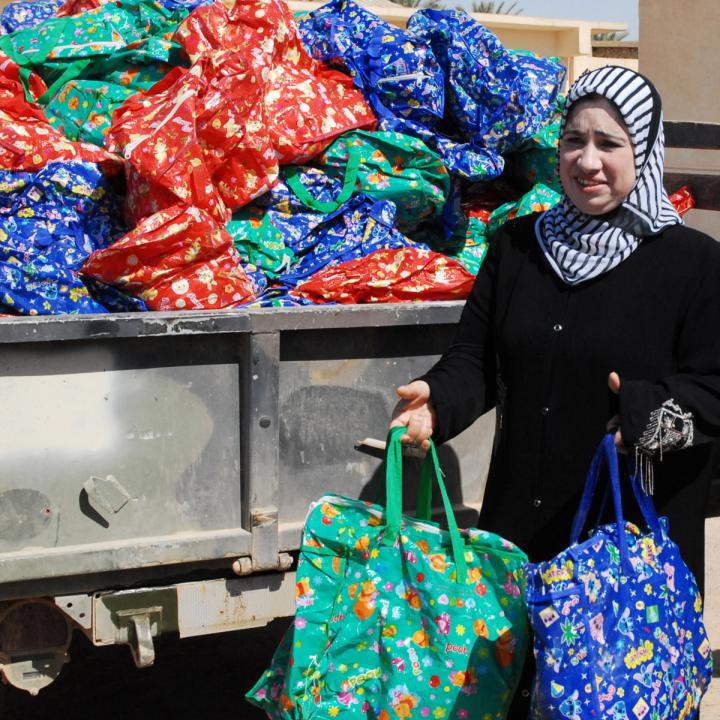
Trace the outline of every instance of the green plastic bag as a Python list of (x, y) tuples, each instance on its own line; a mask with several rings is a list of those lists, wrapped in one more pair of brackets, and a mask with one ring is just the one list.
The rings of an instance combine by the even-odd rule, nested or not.
[(388, 508), (334, 495), (326, 495), (312, 505), (305, 524), (297, 575), (295, 620), (275, 654), (272, 664), (246, 696), (249, 701), (263, 708), (271, 718), (300, 720), (339, 718), (457, 718), (501, 720), (505, 718), (523, 663), (528, 638), (523, 568), (527, 558), (517, 547), (495, 535), (476, 529), (458, 530), (433, 445), (425, 463), (418, 504), (420, 518), (429, 517), (432, 475), (438, 480), (449, 531), (430, 521), (402, 516), (402, 450), (399, 439), (406, 428), (392, 428), (388, 439), (386, 482)]
[(450, 193), (451, 179), (439, 155), (431, 151), (421, 140), (396, 132), (351, 131), (340, 136), (322, 153), (315, 158), (314, 165), (323, 169), (327, 174), (343, 183), (343, 190), (334, 202), (318, 202), (304, 187), (298, 176), (299, 170), (288, 166), (287, 183), (299, 199), (311, 209), (327, 213), (335, 211), (355, 192), (361, 192), (374, 198), (393, 201), (397, 208), (397, 228), (406, 235), (423, 222), (439, 219)]
[(506, 203), (493, 210), (490, 216), (488, 232), (490, 236), (509, 220), (536, 212), (546, 211), (560, 202), (562, 195), (553, 189), (542, 184), (536, 184), (532, 190), (524, 194), (520, 199)]
[(138, 91), (149, 88), (164, 76), (172, 67), (164, 62), (151, 65), (129, 66), (109, 72), (106, 80), (76, 79), (67, 82), (62, 88), (49, 102), (45, 109), (51, 125), (71, 140), (89, 142), (103, 147), (107, 133), (110, 129), (113, 112), (129, 97)]
[(149, 0), (120, 0), (116, 3), (109, 3), (75, 16), (51, 18), (37, 26), (25, 29), (0, 37), (0, 50), (20, 65), (20, 74), (30, 100), (28, 90), (30, 73), (35, 70), (43, 79), (49, 88), (37, 101), (44, 105), (70, 81), (79, 78), (106, 79), (108, 72), (134, 64), (151, 64), (157, 62), (176, 64), (179, 60), (180, 47), (171, 41), (171, 37), (178, 24), (188, 15), (187, 10), (181, 7), (171, 11)]
[(226, 228), (232, 237), (235, 247), (238, 251), (244, 263), (250, 263), (260, 268), (270, 279), (275, 278), (284, 272), (288, 271), (295, 259), (295, 253), (286, 245), (281, 227), (276, 226), (273, 222), (273, 215), (264, 208), (260, 208), (254, 205), (248, 205), (235, 211)]
[(478, 210), (470, 213), (467, 217), (467, 222), (465, 230), (465, 236), (461, 245), (457, 247), (444, 250), (444, 254), (455, 259), (462, 264), (464, 268), (473, 275), (477, 275), (489, 249), (488, 232), (488, 227), (490, 211)]

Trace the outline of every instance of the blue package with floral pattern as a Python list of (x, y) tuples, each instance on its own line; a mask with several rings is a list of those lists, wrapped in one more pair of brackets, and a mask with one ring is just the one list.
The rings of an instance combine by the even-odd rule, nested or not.
[[(571, 534), (571, 545), (551, 560), (529, 565), (527, 592), (528, 613), (533, 631), (536, 667), (531, 716), (532, 720), (640, 720), (694, 718), (712, 674), (711, 648), (702, 619), (702, 600), (695, 580), (669, 536), (667, 518), (658, 518), (651, 497), (644, 492), (635, 477), (631, 478), (634, 494), (648, 527), (643, 531), (623, 519), (618, 461), (613, 434), (607, 434), (595, 454)], [(608, 465), (616, 522), (594, 528), (587, 540), (579, 543), (603, 463)]]
[(18, 30), (31, 28), (53, 17), (63, 4), (65, 0), (21, 0), (10, 3), (4, 7), (0, 16), (0, 27), (8, 34)]
[(396, 209), (393, 202), (382, 200), (377, 201), (360, 194), (354, 196), (336, 211), (323, 216), (321, 221), (310, 232), (303, 242), (304, 250), (288, 272), (278, 277), (277, 282), (289, 288), (293, 287), (324, 267), (367, 256), (377, 250), (412, 246), (428, 250), (426, 245), (414, 242), (394, 228)]
[(515, 53), (508, 51), (494, 34), (463, 11), (424, 9), (415, 13), (409, 20), (408, 30), (428, 44), (443, 69), (446, 80), (446, 119), (452, 119), (460, 135), (467, 138), (477, 147), (483, 147), (502, 154), (513, 149), (552, 119), (557, 95), (565, 78), (565, 68), (555, 61), (525, 53)]
[(97, 165), (83, 162), (51, 163), (37, 173), (0, 171), (0, 298), (4, 311), (21, 314), (87, 313), (106, 312), (105, 305), (95, 299), (79, 274), (79, 269), (90, 253), (112, 243), (126, 232), (122, 219), (120, 205)]

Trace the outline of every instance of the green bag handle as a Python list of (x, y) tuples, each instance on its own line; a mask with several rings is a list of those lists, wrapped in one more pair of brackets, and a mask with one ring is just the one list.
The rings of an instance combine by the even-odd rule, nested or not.
[(52, 25), (48, 36), (44, 42), (38, 45), (39, 50), (30, 56), (17, 52), (13, 46), (11, 38), (7, 35), (0, 37), (0, 50), (18, 64), (20, 78), (23, 84), (28, 101), (43, 104), (47, 103), (62, 85), (78, 76), (92, 63), (94, 59), (81, 59), (70, 62), (60, 76), (36, 102), (29, 92), (30, 76), (33, 71), (44, 64), (52, 50), (57, 46), (68, 22), (59, 22), (55, 21)]
[[(430, 456), (426, 454), (421, 469), (421, 476), (417, 500), (417, 504), (415, 516), (417, 519), (430, 521), (432, 518), (432, 483), (433, 479), (432, 472), (432, 461)], [(374, 500), (375, 504), (382, 504), (379, 483), (375, 491), (375, 496)]]
[(330, 213), (335, 211), (349, 199), (354, 191), (359, 171), (361, 156), (356, 147), (349, 150), (346, 170), (342, 190), (334, 201), (322, 201), (315, 199), (303, 184), (299, 174), (299, 167), (294, 165), (286, 165), (286, 181), (288, 186), (303, 203), (309, 208), (324, 213)]
[(76, 60), (68, 64), (61, 76), (50, 85), (45, 93), (36, 101), (41, 104), (47, 104), (61, 88), (68, 82), (75, 79), (81, 75), (85, 69), (96, 60), (93, 58), (82, 59)]
[[(402, 521), (402, 446), (399, 438), (406, 432), (406, 427), (395, 427), (390, 429), (387, 440), (386, 461), (386, 492), (387, 496), (386, 527), (382, 542), (387, 545), (393, 544), (400, 533)], [(456, 569), (456, 582), (465, 585), (467, 577), (467, 568), (465, 560), (465, 544), (459, 532), (450, 500), (442, 476), (434, 444), (430, 438), (429, 459), (442, 496)], [(421, 494), (429, 495), (428, 490), (421, 487)]]

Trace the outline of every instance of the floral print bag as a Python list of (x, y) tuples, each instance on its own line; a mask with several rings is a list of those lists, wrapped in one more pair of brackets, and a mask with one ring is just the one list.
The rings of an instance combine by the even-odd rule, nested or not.
[(311, 506), (304, 529), (297, 575), (296, 618), (276, 652), (271, 665), (246, 697), (276, 719), (374, 718), (380, 720), (403, 718), (505, 718), (523, 663), (527, 638), (522, 572), (526, 556), (513, 545), (495, 535), (475, 529), (458, 530), (433, 445), (427, 458), (418, 506), (427, 511), (431, 467), (441, 492), (449, 531), (428, 520), (402, 516), (402, 428), (393, 428), (388, 438), (386, 476), (387, 508), (335, 495), (326, 495)]
[[(530, 565), (527, 581), (527, 599), (537, 668), (533, 691), (532, 720), (689, 720), (694, 717), (712, 674), (711, 650), (702, 618), (702, 602), (694, 577), (681, 558), (678, 548), (668, 535), (667, 519), (657, 517), (651, 497), (643, 492), (635, 478), (631, 478), (634, 493), (648, 527), (645, 533), (623, 520), (618, 462), (613, 435), (606, 434), (592, 462), (582, 499), (573, 524), (570, 547), (551, 560)], [(578, 543), (591, 503), (600, 470), (604, 462), (608, 465), (616, 522), (595, 528), (586, 541)]]

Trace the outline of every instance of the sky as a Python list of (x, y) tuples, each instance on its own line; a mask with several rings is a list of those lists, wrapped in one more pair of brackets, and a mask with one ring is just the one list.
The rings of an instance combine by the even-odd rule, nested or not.
[(602, 2), (589, 2), (585, 0), (517, 0), (517, 7), (523, 9), (523, 15), (543, 17), (575, 19), (585, 19), (629, 23), (629, 34), (626, 40), (637, 40), (639, 31), (638, 12), (638, 0), (602, 0)]

